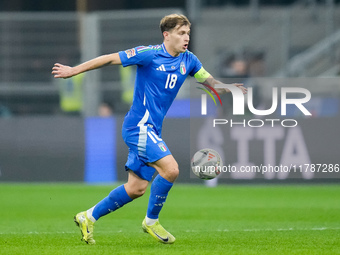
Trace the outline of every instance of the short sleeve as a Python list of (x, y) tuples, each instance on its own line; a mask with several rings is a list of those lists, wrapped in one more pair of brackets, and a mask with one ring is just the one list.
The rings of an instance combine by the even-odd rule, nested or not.
[(122, 64), (124, 67), (132, 65), (146, 65), (151, 62), (154, 56), (155, 52), (152, 48), (153, 47), (144, 46), (140, 46), (138, 47), (132, 48), (124, 51), (120, 51), (119, 54)]
[(190, 73), (189, 74), (190, 76), (194, 76), (201, 68), (202, 67), (202, 63), (200, 61), (197, 57), (197, 56), (192, 53), (190, 53), (191, 55), (192, 69)]

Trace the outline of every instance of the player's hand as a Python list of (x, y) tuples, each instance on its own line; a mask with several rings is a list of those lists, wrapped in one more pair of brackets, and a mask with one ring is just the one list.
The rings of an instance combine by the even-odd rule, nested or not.
[[(243, 85), (243, 83), (233, 83), (232, 85), (236, 86), (237, 87), (242, 90), (242, 93), (245, 94), (247, 93), (247, 87), (246, 89)], [(230, 90), (226, 88), (226, 90), (225, 88), (226, 92), (230, 92)]]
[(74, 76), (73, 68), (69, 66), (64, 65), (57, 63), (55, 63), (53, 68), (52, 69), (52, 73), (54, 76), (54, 78), (69, 78), (73, 76)]

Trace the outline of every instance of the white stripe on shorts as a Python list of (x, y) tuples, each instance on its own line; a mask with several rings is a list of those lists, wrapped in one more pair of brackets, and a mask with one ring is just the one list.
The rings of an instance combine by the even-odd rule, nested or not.
[(151, 138), (154, 143), (157, 143), (156, 139), (154, 138), (150, 132), (147, 132), (149, 137)]
[[(144, 156), (145, 158), (146, 154), (147, 134), (147, 126), (144, 125), (147, 121), (149, 117), (149, 111), (146, 109), (145, 113), (143, 117), (140, 121), (137, 126), (141, 127), (140, 128), (139, 136), (138, 141), (138, 151), (139, 155)], [(146, 98), (144, 93), (144, 99), (143, 104), (145, 105)]]
[(158, 141), (164, 141), (162, 139), (157, 136), (159, 135), (156, 135), (152, 130), (151, 132)]

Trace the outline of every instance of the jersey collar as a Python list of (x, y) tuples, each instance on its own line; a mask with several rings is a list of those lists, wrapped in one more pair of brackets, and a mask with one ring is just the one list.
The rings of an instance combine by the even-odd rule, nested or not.
[(167, 53), (168, 55), (168, 53), (165, 47), (164, 43), (161, 44), (163, 45), (161, 45), (164, 52), (165, 53)]
[(164, 44), (163, 42), (161, 46), (162, 48), (164, 53), (168, 55), (168, 56), (173, 58), (177, 58), (183, 54), (181, 52), (180, 55), (176, 57), (175, 57), (168, 53)]

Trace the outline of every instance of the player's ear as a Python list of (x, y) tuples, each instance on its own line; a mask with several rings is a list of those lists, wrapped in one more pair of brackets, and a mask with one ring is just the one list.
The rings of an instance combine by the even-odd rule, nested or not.
[(169, 31), (165, 31), (164, 30), (163, 35), (164, 40), (166, 40), (167, 39), (169, 35)]

